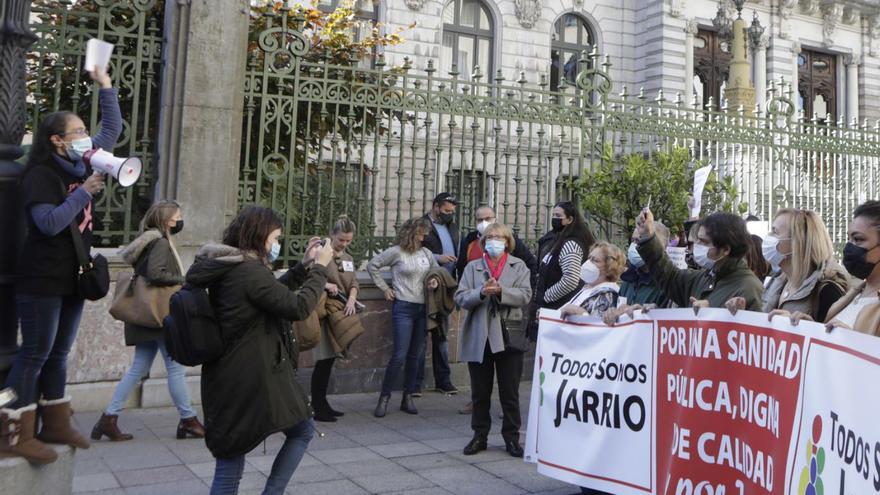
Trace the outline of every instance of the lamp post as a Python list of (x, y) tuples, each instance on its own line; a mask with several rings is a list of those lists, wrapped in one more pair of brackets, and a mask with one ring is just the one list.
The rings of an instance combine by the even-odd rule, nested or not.
[(25, 64), (28, 48), (37, 38), (29, 29), (30, 0), (5, 0), (0, 7), (0, 90), (9, 97), (0, 99), (0, 233), (0, 288), (0, 379), (5, 379), (16, 352), (17, 322), (15, 307), (13, 282), (19, 249), (23, 238), (23, 225), (18, 198), (17, 183), (22, 167), (15, 160), (24, 155), (20, 145), (25, 132), (26, 112)]

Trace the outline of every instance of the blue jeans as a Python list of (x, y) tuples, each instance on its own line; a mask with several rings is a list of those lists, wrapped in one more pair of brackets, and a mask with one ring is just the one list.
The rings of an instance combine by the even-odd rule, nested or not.
[(21, 326), (22, 342), (6, 382), (6, 386), (13, 388), (18, 396), (16, 403), (10, 407), (20, 408), (36, 402), (41, 396), (46, 400), (64, 399), (65, 393), (68, 354), (74, 343), (83, 310), (84, 300), (76, 296), (46, 296), (27, 294), (16, 294), (16, 307)]
[[(268, 495), (283, 494), (288, 484), (303, 456), (314, 434), (314, 423), (310, 418), (295, 425), (284, 432), (286, 439), (275, 459), (264, 489), (262, 493)], [(226, 459), (216, 459), (215, 471), (210, 493), (212, 495), (232, 495), (237, 494), (245, 463), (245, 454), (240, 456)]]
[(182, 419), (194, 417), (196, 413), (192, 407), (185, 379), (185, 367), (174, 361), (167, 351), (163, 340), (141, 343), (136, 345), (133, 363), (116, 388), (110, 403), (104, 413), (111, 415), (117, 415), (123, 410), (125, 403), (133, 390), (137, 385), (149, 372), (157, 352), (161, 352), (168, 375), (167, 379), (168, 389), (174, 403)]
[(394, 300), (392, 307), (393, 345), (392, 355), (386, 368), (382, 386), (381, 396), (389, 396), (401, 369), (405, 365), (404, 393), (409, 394), (415, 391), (419, 356), (424, 350), (426, 327), (426, 310), (425, 305), (398, 300)]
[[(432, 345), (432, 365), (435, 387), (451, 386), (451, 369), (449, 365), (448, 350), (448, 340), (445, 338), (440, 338), (436, 332), (430, 332)], [(424, 388), (425, 369), (427, 344), (419, 356), (417, 379), (417, 384), (416, 386), (419, 390)]]

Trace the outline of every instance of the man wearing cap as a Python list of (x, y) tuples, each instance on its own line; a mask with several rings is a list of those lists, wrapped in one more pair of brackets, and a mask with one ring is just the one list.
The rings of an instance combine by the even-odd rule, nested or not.
[[(432, 230), (424, 237), (423, 246), (431, 251), (438, 263), (452, 274), (455, 274), (457, 249), (459, 241), (459, 230), (454, 221), (455, 210), (458, 202), (454, 195), (447, 192), (442, 192), (433, 198), (432, 209), (424, 216), (432, 222)], [(431, 332), (432, 354), (432, 364), (436, 388), (448, 394), (454, 394), (458, 392), (451, 382), (451, 371), (448, 362), (448, 342), (444, 336), (439, 335), (435, 332)], [(419, 363), (417, 385), (417, 395), (422, 392), (424, 380), (425, 354), (423, 351)]]

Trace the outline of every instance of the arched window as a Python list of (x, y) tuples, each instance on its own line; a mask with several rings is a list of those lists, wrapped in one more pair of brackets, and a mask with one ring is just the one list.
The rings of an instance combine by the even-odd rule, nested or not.
[(451, 0), (444, 9), (442, 14), (443, 28), (443, 39), (439, 71), (441, 75), (445, 75), (455, 65), (462, 78), (469, 78), (475, 66), (479, 65), (481, 72), (484, 76), (483, 81), (491, 80), (494, 75), (493, 58), (494, 28), (492, 14), (486, 5), (480, 0)]
[[(804, 111), (804, 119), (811, 119), (815, 113), (819, 122), (832, 124), (836, 122), (837, 116), (836, 105), (837, 101), (836, 55), (808, 50), (803, 50), (798, 57), (798, 94), (799, 105)], [(830, 122), (826, 122), (826, 115), (830, 115)]]
[(694, 39), (694, 92), (698, 97), (698, 102), (704, 107), (708, 104), (709, 98), (713, 97), (713, 105), (716, 110), (722, 106), (724, 95), (723, 89), (727, 80), (732, 56), (728, 42), (721, 37), (717, 32), (700, 29)]
[(564, 77), (570, 87), (574, 84), (578, 74), (582, 68), (580, 61), (583, 50), (589, 53), (595, 43), (595, 37), (587, 22), (580, 16), (571, 13), (562, 15), (556, 22), (551, 44), (551, 60), (550, 89), (555, 91)]

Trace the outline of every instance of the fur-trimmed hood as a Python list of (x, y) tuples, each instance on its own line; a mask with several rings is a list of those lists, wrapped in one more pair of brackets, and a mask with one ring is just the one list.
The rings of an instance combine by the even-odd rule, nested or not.
[(187, 282), (200, 287), (206, 287), (224, 275), (232, 268), (246, 261), (254, 261), (259, 262), (259, 258), (254, 253), (220, 243), (209, 243), (200, 248), (193, 264), (187, 273), (186, 278)]
[(120, 255), (125, 262), (131, 265), (135, 265), (143, 252), (151, 243), (163, 237), (163, 235), (158, 229), (151, 229), (144, 232), (134, 240), (120, 252)]

